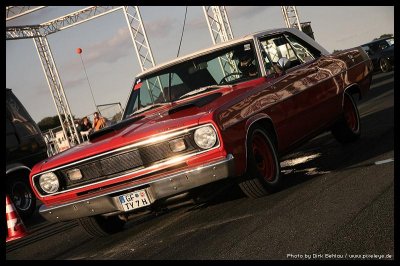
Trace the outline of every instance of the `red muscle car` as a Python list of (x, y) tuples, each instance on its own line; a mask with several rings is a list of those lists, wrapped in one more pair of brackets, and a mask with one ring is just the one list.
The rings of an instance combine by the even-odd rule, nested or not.
[(332, 55), (304, 33), (294, 29), (285, 28), (254, 33), (171, 61), (143, 72), (136, 77), (121, 121), (91, 134), (90, 140), (37, 164), (32, 170), (30, 180), (37, 197), (44, 203), (38, 212), (49, 221), (62, 221), (77, 219), (91, 236), (101, 236), (120, 231), (127, 219), (136, 214), (154, 210), (155, 206), (165, 203), (169, 199), (218, 180), (227, 179), (237, 183), (248, 197), (260, 197), (277, 190), (281, 185), (279, 157), (326, 130), (331, 130), (335, 138), (342, 143), (354, 141), (360, 136), (360, 119), (355, 100), (361, 98), (370, 88), (372, 65), (368, 55), (359, 46)]

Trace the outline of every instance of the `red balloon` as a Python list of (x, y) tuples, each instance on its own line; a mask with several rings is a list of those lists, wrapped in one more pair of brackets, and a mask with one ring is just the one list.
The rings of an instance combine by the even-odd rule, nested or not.
[(77, 48), (76, 51), (79, 55), (80, 54), (82, 53), (82, 49), (81, 48)]

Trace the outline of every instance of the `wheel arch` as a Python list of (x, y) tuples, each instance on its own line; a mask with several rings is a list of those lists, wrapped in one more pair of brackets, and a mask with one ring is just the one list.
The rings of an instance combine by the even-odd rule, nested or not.
[(20, 163), (16, 163), (16, 164), (7, 165), (6, 168), (6, 175), (7, 179), (8, 177), (17, 175), (17, 174), (22, 172), (28, 176), (28, 178), (31, 171), (31, 169), (30, 168)]
[(247, 171), (247, 164), (248, 152), (247, 145), (248, 141), (249, 133), (251, 129), (257, 126), (259, 126), (264, 129), (268, 132), (272, 139), (271, 140), (277, 152), (279, 146), (278, 139), (275, 127), (272, 120), (268, 115), (264, 114), (257, 114), (246, 121), (245, 129), (246, 131), (245, 144), (244, 142), (245, 148), (245, 171)]
[(343, 92), (342, 105), (343, 108), (344, 94), (344, 93), (348, 93), (349, 94), (352, 96), (357, 94), (358, 96), (358, 100), (360, 100), (362, 99), (362, 95), (361, 90), (358, 84), (354, 83), (345, 88)]

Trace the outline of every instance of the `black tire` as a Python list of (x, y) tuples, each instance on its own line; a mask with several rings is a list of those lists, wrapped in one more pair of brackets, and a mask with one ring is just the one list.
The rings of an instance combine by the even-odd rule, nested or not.
[(381, 58), (379, 62), (380, 68), (382, 72), (388, 72), (392, 70), (392, 66), (390, 62), (387, 58)]
[(281, 187), (280, 166), (275, 146), (274, 146), (268, 133), (264, 130), (258, 127), (253, 127), (249, 133), (247, 143), (247, 171), (243, 179), (239, 181), (239, 186), (246, 195), (251, 198), (259, 198), (276, 191)]
[(21, 218), (24, 219), (28, 218), (32, 216), (36, 208), (36, 198), (30, 186), (29, 181), (29, 177), (27, 176), (15, 177), (17, 176), (9, 176), (7, 183), (7, 192), (16, 209), (16, 210)]
[(343, 144), (344, 144), (356, 141), (361, 135), (361, 127), (360, 118), (357, 106), (352, 96), (348, 93), (344, 93), (343, 106), (343, 113), (339, 120), (334, 124), (331, 131), (336, 140)]
[(121, 220), (118, 216), (111, 216), (105, 217), (107, 216), (96, 215), (98, 216), (94, 216), (79, 218), (78, 221), (81, 226), (89, 236), (94, 237), (102, 237), (106, 236), (122, 231), (126, 221)]

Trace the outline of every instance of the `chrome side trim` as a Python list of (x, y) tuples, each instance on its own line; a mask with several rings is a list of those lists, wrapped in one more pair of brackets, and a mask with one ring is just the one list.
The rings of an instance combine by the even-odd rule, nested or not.
[(78, 218), (102, 214), (116, 214), (124, 212), (116, 197), (134, 189), (143, 189), (142, 187), (147, 185), (146, 191), (150, 201), (152, 203), (158, 199), (169, 197), (189, 190), (193, 188), (227, 178), (235, 175), (234, 169), (234, 157), (229, 153), (227, 157), (221, 160), (166, 176), (160, 179), (133, 185), (120, 189), (113, 190), (101, 195), (92, 196), (88, 194), (86, 198), (57, 205), (48, 206), (42, 205), (38, 211), (47, 221), (65, 221)]

